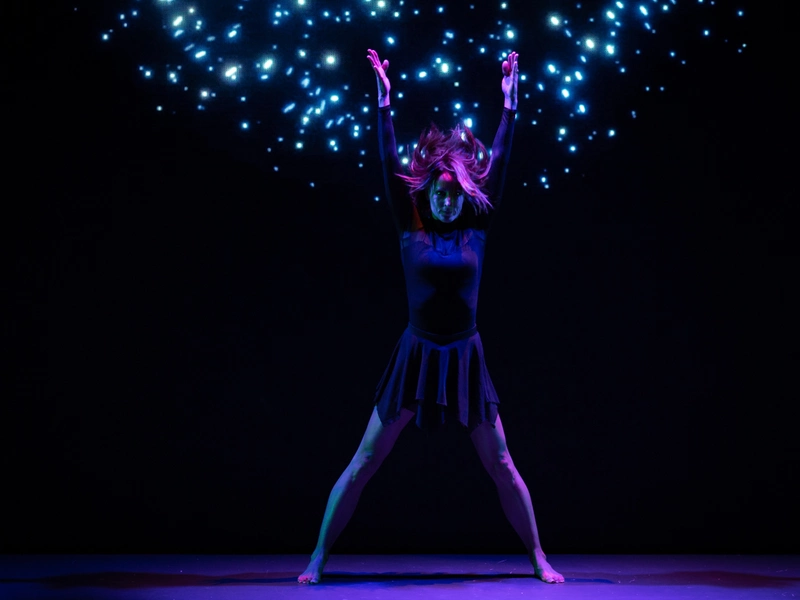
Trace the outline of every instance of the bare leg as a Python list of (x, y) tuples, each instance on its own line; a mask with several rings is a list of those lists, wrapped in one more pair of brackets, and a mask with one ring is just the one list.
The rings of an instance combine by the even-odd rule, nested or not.
[(495, 428), (488, 423), (484, 423), (474, 430), (471, 437), (482, 462), (497, 486), (502, 507), (509, 521), (524, 543), (537, 577), (548, 583), (563, 583), (565, 578), (550, 566), (541, 548), (530, 495), (527, 487), (516, 469), (508, 451), (500, 417), (498, 415)]
[(413, 411), (402, 409), (400, 419), (387, 426), (383, 426), (377, 414), (377, 409), (374, 409), (359, 447), (350, 463), (338, 480), (331, 491), (325, 511), (317, 544), (307, 568), (298, 578), (298, 582), (313, 584), (319, 582), (332, 545), (351, 518), (365, 485), (381, 464), (392, 448), (400, 432), (414, 415)]

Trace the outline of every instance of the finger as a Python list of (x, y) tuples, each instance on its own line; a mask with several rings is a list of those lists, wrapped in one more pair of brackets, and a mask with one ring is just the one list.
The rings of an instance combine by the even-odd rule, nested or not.
[(389, 62), (387, 58), (386, 60), (383, 61), (382, 66), (384, 72), (388, 70), (389, 66)]
[(511, 67), (509, 62), (505, 60), (502, 64), (502, 69), (504, 76), (506, 76), (510, 75), (511, 71)]

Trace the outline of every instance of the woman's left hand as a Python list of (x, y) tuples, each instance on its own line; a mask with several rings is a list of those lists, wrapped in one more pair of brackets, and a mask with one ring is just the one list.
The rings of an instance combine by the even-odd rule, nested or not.
[(507, 58), (502, 64), (503, 75), (502, 84), (502, 90), (505, 96), (504, 107), (513, 110), (517, 110), (518, 92), (518, 54), (512, 51)]

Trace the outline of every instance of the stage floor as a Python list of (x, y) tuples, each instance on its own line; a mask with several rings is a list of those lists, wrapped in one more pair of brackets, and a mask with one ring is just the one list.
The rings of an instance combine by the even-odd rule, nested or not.
[(313, 598), (317, 600), (364, 600), (404, 598), (463, 599), (467, 598), (496, 599), (520, 598), (601, 600), (662, 599), (754, 600), (780, 598), (800, 598), (800, 556), (638, 555), (549, 555), (548, 560), (566, 577), (566, 584), (548, 585), (533, 577), (532, 570), (524, 555), (333, 555), (329, 561), (324, 582), (314, 586), (296, 584), (296, 577), (306, 567), (307, 557), (296, 555), (0, 555), (0, 598), (18, 600), (55, 598), (64, 600), (119, 599), (200, 600)]

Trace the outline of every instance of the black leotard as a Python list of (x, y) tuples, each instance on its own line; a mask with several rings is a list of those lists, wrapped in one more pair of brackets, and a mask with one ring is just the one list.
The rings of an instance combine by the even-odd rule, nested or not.
[[(403, 172), (397, 152), (390, 107), (379, 108), (379, 138), (386, 190), (401, 244), (401, 255), (405, 276), (411, 325), (421, 330), (447, 336), (475, 327), (479, 285), (484, 257), (486, 233), (493, 210), (488, 214), (477, 214), (470, 203), (465, 200), (462, 213), (453, 224), (445, 224), (430, 218), (423, 219), (410, 197), (406, 183), (396, 175)], [(506, 168), (510, 153), (516, 111), (504, 108), (501, 121), (492, 146), (489, 175), (483, 188), (495, 210), (500, 204)]]

